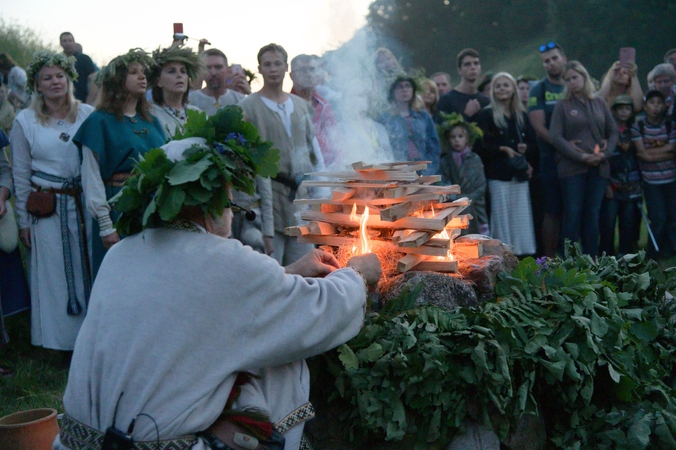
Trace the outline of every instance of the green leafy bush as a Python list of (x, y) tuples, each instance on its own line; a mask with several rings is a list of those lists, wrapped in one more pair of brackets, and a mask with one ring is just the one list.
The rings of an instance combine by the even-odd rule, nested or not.
[(348, 424), (352, 439), (400, 440), (408, 434), (417, 436), (417, 448), (444, 444), (456, 433), (469, 413), (492, 426), (501, 438), (507, 437), (523, 414), (544, 414), (549, 446), (559, 448), (635, 449), (652, 448), (676, 448), (676, 406), (674, 402), (674, 307), (664, 296), (676, 281), (671, 271), (661, 271), (643, 252), (618, 259), (606, 256), (594, 260), (571, 245), (563, 259), (545, 260), (524, 259), (511, 274), (502, 273), (495, 299), (479, 307), (446, 311), (429, 305), (410, 309), (417, 291), (407, 293), (378, 313), (370, 313), (359, 336), (327, 355), (326, 366), (335, 379), (337, 405), (347, 405), (342, 417)]

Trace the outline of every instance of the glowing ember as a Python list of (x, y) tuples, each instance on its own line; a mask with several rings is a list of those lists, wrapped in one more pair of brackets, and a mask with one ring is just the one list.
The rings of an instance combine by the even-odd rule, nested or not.
[(354, 254), (359, 255), (373, 252), (372, 251), (371, 244), (368, 235), (366, 227), (369, 215), (369, 208), (365, 206), (364, 212), (359, 219), (357, 212), (357, 207), (356, 202), (353, 206), (350, 216), (350, 220), (355, 221), (359, 221), (360, 226), (358, 234), (360, 243), (360, 248), (357, 248), (357, 246), (353, 246), (352, 250)]

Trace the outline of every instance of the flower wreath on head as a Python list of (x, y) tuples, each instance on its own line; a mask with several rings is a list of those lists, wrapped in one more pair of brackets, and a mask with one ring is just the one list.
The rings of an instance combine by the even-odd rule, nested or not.
[(468, 132), (468, 146), (471, 148), (476, 141), (482, 139), (484, 134), (482, 129), (474, 122), (467, 122), (461, 114), (455, 112), (450, 114), (440, 112), (440, 114), (442, 121), (437, 127), (437, 132), (442, 143), (447, 143), (446, 134), (448, 134), (454, 127), (459, 126), (466, 128)]
[(188, 119), (183, 132), (178, 132), (171, 141), (160, 148), (152, 149), (136, 162), (131, 176), (117, 195), (109, 201), (121, 215), (115, 225), (118, 231), (127, 235), (135, 234), (146, 228), (157, 228), (176, 219), (184, 207), (200, 208), (205, 216), (219, 217), (231, 204), (226, 185), (252, 195), (255, 191), (255, 176), (272, 177), (276, 175), (280, 152), (272, 147), (272, 143), (261, 139), (257, 129), (254, 125), (243, 120), (242, 108), (231, 105), (220, 110), (209, 119), (203, 111), (187, 110)]
[(152, 57), (141, 48), (135, 48), (129, 50), (126, 54), (120, 55), (116, 57), (112, 60), (95, 75), (94, 83), (99, 86), (114, 79), (117, 73), (117, 71), (127, 67), (132, 63), (137, 62), (141, 64), (145, 70), (153, 68), (156, 64)]
[(194, 80), (200, 75), (200, 73), (205, 67), (201, 57), (192, 51), (192, 49), (184, 47), (171, 47), (163, 49), (159, 48), (152, 52), (152, 57), (155, 63), (148, 77), (150, 85), (155, 85), (159, 79), (161, 73), (162, 67), (169, 63), (174, 62), (181, 63), (185, 65), (187, 73), (189, 79)]
[(26, 70), (26, 74), (28, 82), (26, 88), (27, 93), (31, 93), (32, 91), (38, 76), (43, 67), (47, 66), (52, 67), (56, 66), (61, 68), (71, 79), (74, 83), (78, 78), (78, 74), (75, 67), (76, 58), (72, 56), (67, 56), (64, 54), (46, 50), (42, 50), (34, 53), (31, 61)]

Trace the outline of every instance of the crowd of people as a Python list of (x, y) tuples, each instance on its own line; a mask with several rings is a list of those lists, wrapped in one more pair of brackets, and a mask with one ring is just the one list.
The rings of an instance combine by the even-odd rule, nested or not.
[[(511, 246), (517, 255), (556, 256), (564, 239), (579, 243), (588, 255), (627, 253), (636, 250), (644, 198), (651, 240), (649, 251), (658, 258), (676, 253), (676, 126), (673, 122), (676, 48), (648, 74), (648, 90), (643, 93), (634, 61), (615, 62), (598, 84), (578, 60), (568, 60), (561, 46), (552, 41), (538, 48), (545, 74), (541, 80), (530, 80), (504, 72), (482, 76), (479, 52), (468, 47), (457, 55), (458, 84), (444, 71), (425, 77), (414, 71), (406, 72), (390, 49), (380, 48), (371, 57), (373, 79), (356, 115), (345, 115), (338, 105), (345, 95), (332, 82), (331, 65), (322, 57), (300, 54), (290, 60), (283, 46), (269, 43), (256, 55), (263, 86), (254, 93), (243, 69), (203, 38), (196, 53), (184, 46), (180, 35), (170, 47), (150, 52), (134, 48), (99, 69), (81, 50), (69, 31), (60, 35), (63, 52), (38, 51), (25, 71), (16, 65), (9, 54), (0, 54), (0, 67), (4, 81), (0, 93), (0, 144), (11, 149), (11, 165), (0, 151), (0, 217), (11, 215), (10, 196), (14, 196), (20, 241), (27, 251), (28, 278), (24, 274), (17, 245), (0, 249), (0, 293), (5, 316), (30, 308), (32, 344), (61, 351), (68, 362), (75, 347), (84, 349), (74, 364), (97, 364), (91, 344), (101, 330), (89, 324), (86, 343), (77, 338), (94, 300), (104, 297), (102, 283), (112, 289), (117, 281), (109, 261), (114, 260), (129, 278), (142, 276), (127, 267), (123, 255), (133, 255), (135, 247), (114, 226), (120, 215), (110, 204), (132, 175), (134, 164), (150, 151), (181, 135), (192, 111), (212, 116), (230, 105), (238, 105), (245, 119), (281, 153), (276, 177), (256, 176), (253, 192), (232, 191), (231, 225), (221, 235), (240, 241), (266, 260), (247, 254), (240, 257), (268, 267), (268, 255), (290, 270), (278, 272), (277, 296), (289, 282), (286, 274), (325, 275), (337, 269), (335, 261), (284, 233), (285, 228), (299, 224), (299, 206), (292, 201), (298, 196), (326, 195), (301, 184), (307, 173), (350, 164), (344, 144), (347, 136), (364, 136), (370, 152), (399, 161), (431, 161), (422, 175), (440, 175), (442, 184), (460, 184), (462, 195), (472, 199), (470, 232), (492, 236)], [(116, 385), (103, 415), (72, 391), (66, 395), (70, 415), (101, 431), (116, 417), (107, 417), (122, 395)], [(277, 363), (289, 363), (284, 375), (307, 384), (307, 369), (299, 359), (338, 344), (316, 335), (321, 349), (295, 349), (290, 358), (274, 358)], [(181, 278), (182, 259), (153, 237), (156, 252), (166, 255), (152, 276)], [(169, 435), (185, 431), (184, 425), (199, 426), (167, 414)], [(352, 264), (368, 282), (373, 282), (374, 262)], [(302, 406), (306, 388), (286, 404), (292, 409)], [(352, 328), (363, 304), (349, 305)], [(138, 286), (170, 292), (140, 277)], [(294, 89), (285, 93), (283, 84), (288, 68)], [(254, 269), (243, 263), (242, 276), (255, 278)], [(74, 374), (68, 387), (85, 382), (82, 374)], [(265, 369), (243, 361), (238, 370)], [(301, 437), (292, 433), (286, 438), (300, 445)], [(217, 226), (203, 220), (198, 231)], [(619, 248), (615, 249), (616, 225), (619, 229)], [(130, 326), (115, 318), (126, 334)], [(179, 291), (191, 296), (191, 289), (182, 285)], [(97, 314), (111, 314), (98, 304)], [(343, 342), (357, 331), (340, 335)], [(197, 420), (202, 426), (214, 415)], [(118, 356), (115, 364), (131, 363)], [(191, 242), (181, 242), (189, 253)], [(221, 386), (217, 396), (227, 398)]]

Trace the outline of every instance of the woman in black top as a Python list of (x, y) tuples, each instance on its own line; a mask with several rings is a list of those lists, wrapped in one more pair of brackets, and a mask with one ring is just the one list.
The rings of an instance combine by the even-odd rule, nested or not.
[(518, 93), (516, 82), (510, 74), (502, 72), (495, 75), (491, 82), (491, 102), (489, 106), (478, 113), (476, 117), (477, 124), (484, 132), (484, 139), (476, 145), (475, 151), (481, 156), (484, 165), (491, 205), (490, 226), (492, 236), (513, 247), (515, 254), (520, 255), (534, 254), (536, 250), (528, 181), (532, 174), (532, 168), (528, 161), (537, 152), (536, 137)]

